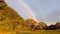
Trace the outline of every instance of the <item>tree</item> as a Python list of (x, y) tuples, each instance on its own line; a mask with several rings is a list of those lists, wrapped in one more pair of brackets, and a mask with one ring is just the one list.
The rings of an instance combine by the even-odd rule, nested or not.
[[(36, 26), (35, 26), (38, 22), (35, 21), (34, 19), (27, 19), (25, 24), (27, 24), (26, 26), (28, 25), (28, 27), (27, 28), (32, 31), (35, 30)], [(27, 23), (28, 23), (28, 24)]]
[(38, 25), (35, 25), (33, 29), (36, 30), (42, 30), (43, 29), (42, 26)]
[(45, 29), (47, 30), (56, 30), (57, 28), (57, 26), (52, 24)]
[(27, 19), (26, 22), (27, 23), (30, 25), (34, 24), (34, 25), (38, 23), (33, 19)]
[(58, 22), (56, 23), (57, 29), (60, 29), (60, 22)]
[(47, 27), (47, 26), (45, 22), (40, 22), (38, 25), (42, 27), (44, 29), (48, 28)]

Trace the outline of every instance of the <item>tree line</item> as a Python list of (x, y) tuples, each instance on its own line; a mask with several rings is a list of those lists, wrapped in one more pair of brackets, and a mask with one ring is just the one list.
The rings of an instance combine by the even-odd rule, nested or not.
[(32, 31), (35, 30), (59, 30), (60, 28), (60, 22), (55, 23), (57, 24), (52, 24), (48, 26), (45, 22), (42, 22), (38, 23), (32, 19), (27, 19), (26, 22), (27, 23), (30, 25), (27, 25), (27, 29)]

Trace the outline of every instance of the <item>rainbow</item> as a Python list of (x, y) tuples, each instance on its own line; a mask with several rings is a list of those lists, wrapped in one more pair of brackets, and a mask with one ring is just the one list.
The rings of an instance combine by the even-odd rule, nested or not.
[[(26, 19), (29, 19), (27, 18), (32, 19), (33, 19), (37, 21), (36, 15), (35, 14), (29, 6), (22, 0), (5, 0), (8, 5), (17, 11), (20, 15)], [(25, 16), (24, 17), (24, 15), (25, 15)]]

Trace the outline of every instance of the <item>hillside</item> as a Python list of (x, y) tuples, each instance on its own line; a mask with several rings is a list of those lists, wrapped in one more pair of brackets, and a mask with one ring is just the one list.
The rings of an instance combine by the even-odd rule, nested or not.
[(5, 0), (0, 0), (0, 32), (10, 32), (20, 30), (22, 30), (22, 26), (24, 25), (24, 19), (19, 15), (18, 14), (15, 10), (9, 7), (4, 1)]

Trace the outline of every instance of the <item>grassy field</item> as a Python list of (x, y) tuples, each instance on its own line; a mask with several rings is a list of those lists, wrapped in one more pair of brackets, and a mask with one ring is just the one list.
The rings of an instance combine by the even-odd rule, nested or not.
[(1, 34), (60, 34), (60, 30), (44, 30), (40, 31), (26, 31), (22, 32), (10, 33), (11, 32), (5, 33), (0, 33)]
[(22, 32), (10, 33), (13, 34), (60, 34), (60, 30), (43, 30), (41, 31), (28, 31)]

